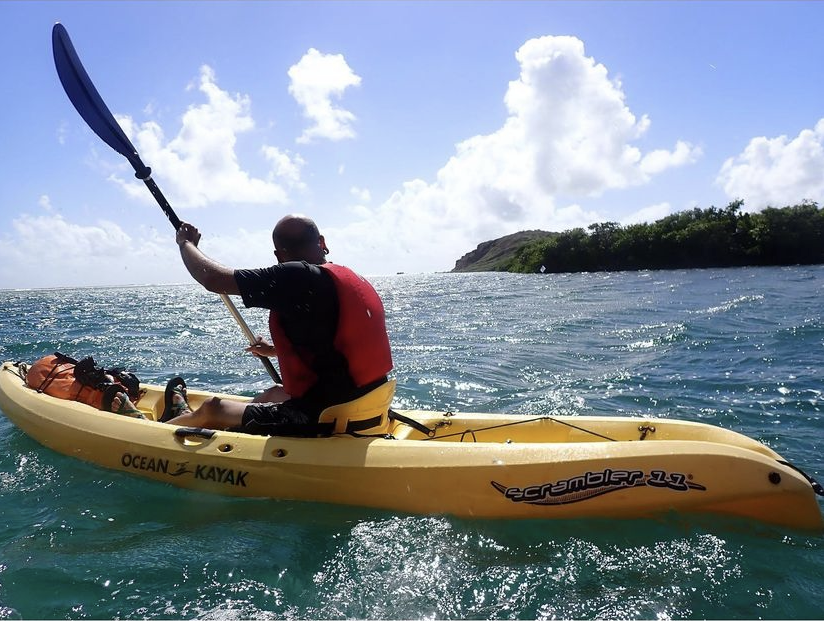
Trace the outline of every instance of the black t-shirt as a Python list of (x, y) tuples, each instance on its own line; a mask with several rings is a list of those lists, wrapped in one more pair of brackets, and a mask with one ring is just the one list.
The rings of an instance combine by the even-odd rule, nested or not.
[(248, 270), (236, 270), (234, 274), (245, 307), (265, 308), (278, 312), (285, 334), (295, 346), (316, 349), (320, 346), (331, 344), (336, 332), (338, 316), (338, 301), (336, 289), (330, 275), (316, 265), (294, 261), (275, 265), (267, 268)]

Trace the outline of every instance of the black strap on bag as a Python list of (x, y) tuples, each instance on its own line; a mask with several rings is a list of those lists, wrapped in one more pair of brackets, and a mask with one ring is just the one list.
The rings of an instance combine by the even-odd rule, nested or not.
[(74, 369), (74, 375), (78, 382), (87, 386), (98, 389), (111, 382), (105, 369), (97, 365), (92, 357), (88, 356), (77, 362)]
[(80, 384), (99, 390), (103, 390), (112, 384), (111, 378), (114, 378), (114, 382), (123, 386), (133, 402), (139, 398), (139, 391), (140, 381), (134, 373), (127, 372), (121, 367), (107, 369), (98, 365), (91, 355), (78, 361), (66, 355), (54, 352), (58, 358), (75, 364), (74, 373), (75, 378)]

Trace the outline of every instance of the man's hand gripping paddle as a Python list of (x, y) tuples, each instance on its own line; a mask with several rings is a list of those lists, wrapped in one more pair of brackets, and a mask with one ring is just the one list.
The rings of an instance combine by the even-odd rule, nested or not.
[[(143, 181), (176, 230), (180, 228), (181, 222), (151, 176), (151, 169), (144, 164), (136, 150), (104, 102), (85, 70), (73, 46), (66, 29), (58, 22), (53, 28), (52, 38), (54, 61), (60, 80), (69, 99), (90, 128), (108, 145), (126, 158), (135, 170), (135, 176)], [(250, 329), (229, 297), (222, 293), (220, 297), (252, 345), (256, 342), (255, 336)], [(282, 383), (280, 376), (268, 358), (260, 358), (275, 383)]]

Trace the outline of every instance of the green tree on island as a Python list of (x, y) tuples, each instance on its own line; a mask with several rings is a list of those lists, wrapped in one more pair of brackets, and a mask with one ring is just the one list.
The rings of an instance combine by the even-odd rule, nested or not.
[(813, 201), (803, 201), (799, 204), (782, 208), (768, 207), (758, 213), (742, 213), (743, 200), (735, 200), (725, 208), (692, 209), (670, 215), (653, 223), (622, 226), (614, 222), (599, 223), (559, 233), (548, 233), (539, 239), (527, 242), (495, 265), (491, 270), (530, 273), (542, 271), (551, 273), (566, 272), (696, 268), (807, 264), (824, 263), (824, 211)]

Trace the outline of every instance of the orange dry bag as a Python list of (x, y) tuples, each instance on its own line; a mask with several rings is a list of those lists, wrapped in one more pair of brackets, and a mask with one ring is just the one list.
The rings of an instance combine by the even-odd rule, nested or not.
[(135, 403), (139, 397), (139, 381), (132, 373), (125, 373), (120, 369), (108, 370), (98, 367), (90, 356), (79, 361), (58, 352), (42, 358), (31, 365), (26, 376), (26, 382), (33, 389), (58, 398), (81, 402), (101, 410), (106, 388), (116, 385), (129, 395), (130, 399)]

